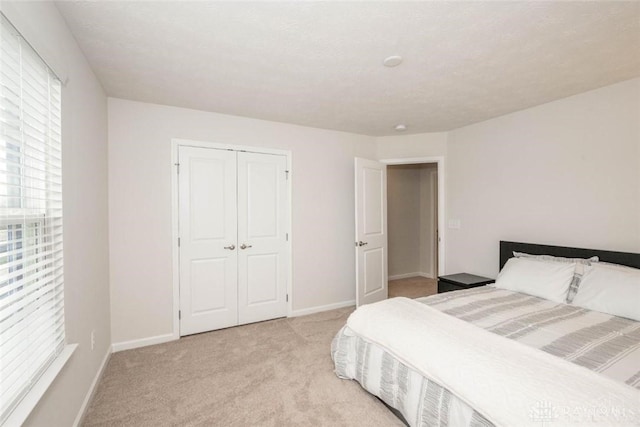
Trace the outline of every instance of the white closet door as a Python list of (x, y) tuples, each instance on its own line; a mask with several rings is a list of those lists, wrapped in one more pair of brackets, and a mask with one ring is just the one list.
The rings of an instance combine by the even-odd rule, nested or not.
[(286, 234), (288, 203), (287, 197), (286, 156), (240, 152), (238, 156), (238, 293), (239, 324), (243, 324), (286, 316), (287, 312), (287, 277), (288, 263)]
[(180, 146), (179, 151), (179, 181), (180, 275), (180, 308), (181, 312), (180, 335), (187, 335), (237, 325), (238, 321), (237, 266), (238, 255), (237, 238), (236, 152), (230, 151)]
[(387, 256), (387, 215), (386, 174), (386, 165), (371, 160), (356, 158), (355, 163), (356, 219), (356, 305), (358, 306), (383, 300), (388, 297)]

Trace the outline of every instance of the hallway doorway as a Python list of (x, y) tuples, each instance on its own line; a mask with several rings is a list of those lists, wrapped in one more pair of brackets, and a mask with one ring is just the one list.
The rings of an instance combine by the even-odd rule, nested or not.
[(389, 297), (400, 296), (416, 298), (437, 293), (438, 255), (438, 163), (417, 163), (414, 164), (389, 165), (387, 169), (388, 255)]

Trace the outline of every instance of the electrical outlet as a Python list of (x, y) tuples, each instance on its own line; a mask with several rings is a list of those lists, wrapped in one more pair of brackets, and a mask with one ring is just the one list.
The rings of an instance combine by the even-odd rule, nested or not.
[(92, 330), (91, 333), (91, 349), (93, 352), (95, 345), (95, 330)]

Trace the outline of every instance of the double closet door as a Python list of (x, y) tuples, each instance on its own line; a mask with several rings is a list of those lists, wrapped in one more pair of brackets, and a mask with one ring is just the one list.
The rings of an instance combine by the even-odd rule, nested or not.
[(178, 181), (179, 200), (180, 336), (286, 316), (287, 312), (288, 241), (287, 161), (286, 156), (197, 147), (180, 146), (178, 153), (179, 172)]

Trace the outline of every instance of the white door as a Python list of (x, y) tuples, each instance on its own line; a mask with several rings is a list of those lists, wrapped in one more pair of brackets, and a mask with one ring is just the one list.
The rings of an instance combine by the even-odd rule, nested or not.
[(288, 271), (287, 214), (288, 210), (286, 156), (243, 152), (238, 152), (238, 293), (239, 324), (242, 324), (287, 316), (287, 279)]
[(181, 146), (178, 153), (180, 168), (178, 182), (179, 197), (180, 263), (180, 336), (237, 325), (238, 321), (237, 268), (238, 257), (237, 238), (236, 152), (231, 151)]
[(386, 176), (386, 165), (371, 160), (356, 158), (355, 163), (356, 219), (356, 305), (358, 306), (383, 300), (388, 297), (387, 268)]

